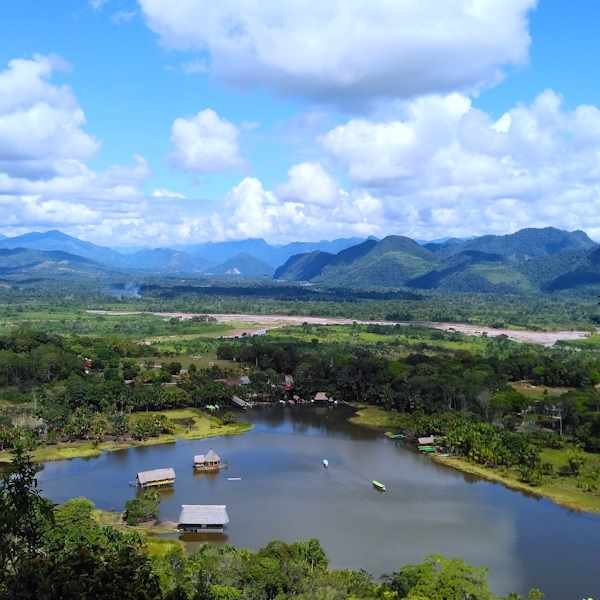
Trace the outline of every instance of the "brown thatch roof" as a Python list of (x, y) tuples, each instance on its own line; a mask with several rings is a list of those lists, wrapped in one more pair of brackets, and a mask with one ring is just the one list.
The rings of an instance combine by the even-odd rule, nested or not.
[(220, 462), (220, 458), (218, 454), (211, 449), (210, 448), (208, 452), (205, 456), (205, 462), (210, 462), (214, 463), (215, 462)]
[(176, 476), (173, 468), (163, 468), (154, 470), (139, 472), (137, 475), (138, 484), (143, 485), (153, 482), (169, 480), (175, 480)]

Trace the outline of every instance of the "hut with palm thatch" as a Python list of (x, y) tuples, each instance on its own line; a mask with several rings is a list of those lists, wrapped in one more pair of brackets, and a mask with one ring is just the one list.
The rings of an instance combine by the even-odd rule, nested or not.
[(217, 471), (222, 467), (222, 463), (221, 459), (217, 453), (211, 449), (204, 455), (202, 454), (194, 456), (194, 469), (201, 471)]
[(143, 488), (154, 487), (161, 487), (170, 486), (174, 484), (176, 476), (174, 468), (162, 468), (148, 471), (144, 471), (137, 473), (136, 481), (139, 486)]

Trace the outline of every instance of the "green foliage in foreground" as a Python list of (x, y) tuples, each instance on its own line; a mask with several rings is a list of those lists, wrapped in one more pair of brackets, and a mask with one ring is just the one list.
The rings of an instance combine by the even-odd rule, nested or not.
[(160, 497), (157, 491), (152, 489), (142, 491), (139, 496), (128, 501), (125, 506), (124, 518), (128, 525), (136, 525), (148, 521), (157, 519), (160, 501)]
[[(0, 489), (0, 598), (15, 600), (115, 600), (312, 600), (500, 600), (489, 590), (485, 569), (470, 566), (462, 560), (433, 556), (420, 565), (406, 565), (379, 583), (362, 571), (333, 571), (328, 568), (328, 560), (317, 539), (289, 544), (275, 540), (256, 552), (220, 545), (203, 545), (197, 553), (187, 557), (180, 547), (169, 552), (150, 555), (141, 535), (100, 525), (94, 517), (93, 503), (85, 499), (74, 499), (54, 509), (38, 494), (32, 463), (22, 449), (17, 448), (11, 470), (2, 477)], [(544, 595), (533, 590), (528, 597), (532, 600), (540, 600)], [(511, 595), (506, 600), (518, 600), (519, 596)]]

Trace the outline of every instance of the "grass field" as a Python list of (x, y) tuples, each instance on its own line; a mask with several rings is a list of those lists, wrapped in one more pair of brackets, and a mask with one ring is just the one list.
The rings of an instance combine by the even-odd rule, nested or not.
[(381, 408), (372, 406), (366, 406), (358, 409), (354, 415), (349, 419), (351, 423), (362, 426), (378, 429), (388, 429), (392, 430), (398, 426), (398, 414), (394, 412), (385, 410)]
[(268, 333), (270, 338), (284, 340), (296, 340), (306, 342), (310, 342), (315, 339), (324, 343), (334, 343), (360, 345), (381, 345), (389, 349), (403, 350), (409, 352), (418, 347), (422, 349), (424, 345), (432, 349), (447, 350), (461, 350), (475, 352), (482, 352), (489, 342), (483, 337), (466, 336), (459, 333), (448, 334), (435, 329), (408, 326), (404, 327), (399, 327), (391, 333), (387, 334), (368, 331), (368, 326), (360, 325), (355, 326), (341, 325), (311, 325), (307, 327), (302, 326), (286, 327), (273, 330)]
[[(33, 450), (32, 457), (35, 462), (43, 462), (77, 458), (95, 457), (103, 452), (120, 450), (132, 447), (173, 443), (178, 439), (199, 439), (227, 435), (234, 435), (243, 433), (251, 428), (250, 424), (244, 423), (224, 424), (216, 417), (207, 415), (197, 409), (188, 408), (142, 414), (163, 414), (175, 424), (175, 430), (173, 434), (166, 434), (140, 441), (133, 440), (121, 441), (109, 441), (97, 443), (90, 441), (67, 442), (54, 445), (42, 446)], [(9, 452), (0, 452), (0, 462), (8, 462), (12, 459)], [(134, 420), (137, 415), (133, 415)]]
[(553, 397), (561, 396), (575, 388), (561, 387), (553, 387), (541, 385), (534, 385), (528, 382), (519, 381), (510, 383), (511, 387), (525, 396), (534, 399), (538, 400), (548, 396)]

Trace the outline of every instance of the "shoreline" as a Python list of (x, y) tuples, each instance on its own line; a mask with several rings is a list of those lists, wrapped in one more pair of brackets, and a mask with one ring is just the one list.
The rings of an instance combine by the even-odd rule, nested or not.
[[(95, 458), (106, 452), (125, 450), (131, 448), (175, 443), (179, 440), (194, 440), (233, 435), (240, 435), (249, 431), (253, 428), (253, 424), (242, 422), (224, 425), (216, 418), (192, 408), (161, 411), (156, 412), (175, 419), (185, 417), (194, 419), (194, 427), (188, 430), (178, 426), (173, 434), (164, 434), (143, 440), (110, 440), (97, 443), (93, 441), (83, 440), (72, 442), (61, 442), (51, 445), (44, 445), (34, 449), (31, 454), (35, 463), (50, 462), (80, 458)], [(0, 464), (7, 464), (11, 462), (11, 453), (3, 450), (0, 454)]]
[[(577, 489), (571, 489), (566, 487), (557, 488), (552, 481), (535, 487), (522, 482), (517, 479), (509, 472), (497, 470), (470, 462), (464, 458), (456, 456), (433, 455), (426, 455), (436, 464), (476, 477), (482, 480), (502, 485), (510, 490), (520, 492), (539, 499), (544, 499), (569, 510), (596, 515), (600, 515), (600, 496), (595, 496)], [(363, 405), (359, 407), (357, 411), (349, 420), (353, 424), (384, 432), (396, 426), (395, 414), (376, 407)]]

